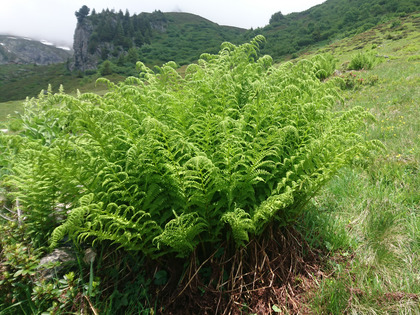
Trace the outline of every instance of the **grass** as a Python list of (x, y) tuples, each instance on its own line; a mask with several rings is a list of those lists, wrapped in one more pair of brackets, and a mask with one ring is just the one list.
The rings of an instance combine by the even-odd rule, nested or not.
[(0, 103), (0, 123), (5, 122), (10, 118), (8, 117), (12, 117), (17, 114), (15, 113), (17, 112), (21, 112), (23, 108), (23, 101), (10, 101), (6, 102)]
[[(347, 108), (359, 105), (369, 109), (376, 118), (376, 122), (370, 125), (364, 136), (381, 140), (386, 145), (386, 151), (375, 157), (371, 166), (364, 168), (362, 162), (350, 169), (345, 169), (314, 200), (309, 210), (309, 221), (319, 224), (321, 233), (310, 237), (312, 242), (317, 241), (330, 250), (330, 258), (327, 263), (329, 274), (321, 279), (316, 290), (308, 294), (310, 306), (315, 313), (342, 314), (420, 314), (420, 143), (420, 74), (420, 62), (414, 57), (420, 49), (419, 33), (412, 30), (416, 20), (405, 19), (389, 39), (385, 39), (387, 25), (375, 30), (376, 36), (370, 34), (366, 43), (374, 41), (380, 42), (380, 46), (376, 47), (378, 55), (388, 55), (387, 61), (375, 66), (372, 70), (355, 72), (358, 78), (378, 77), (378, 82), (373, 85), (361, 85), (344, 93), (345, 103), (339, 106)], [(357, 51), (360, 41), (367, 34), (359, 34), (355, 40), (348, 39), (334, 45), (334, 54), (344, 66)], [(394, 40), (402, 31), (404, 36), (398, 40)]]
[[(71, 95), (76, 95), (78, 89), (81, 93), (90, 92), (95, 93), (101, 95), (105, 94), (107, 90), (105, 86), (101, 84), (96, 84), (96, 79), (100, 76), (94, 75), (96, 76), (91, 76), (80, 79), (75, 77), (67, 82), (67, 86), (64, 82), (63, 85), (66, 92)], [(15, 116), (23, 110), (24, 99), (17, 100), (0, 102), (0, 124), (5, 122), (11, 117)], [(123, 77), (117, 74), (112, 74), (111, 76), (105, 76), (113, 82), (121, 81)], [(59, 85), (55, 84), (52, 87), (53, 94), (54, 93), (58, 92)], [(38, 95), (42, 90), (37, 90), (36, 94), (32, 93), (28, 94), (27, 97), (32, 97)], [(44, 90), (48, 89), (48, 81), (45, 81), (45, 86)], [(52, 82), (58, 82), (56, 80)]]
[[(99, 75), (98, 73), (92, 73), (88, 75), (81, 75), (77, 73), (72, 73), (68, 71), (65, 63), (45, 66), (33, 65), (25, 65), (9, 64), (0, 66), (0, 103), (8, 101), (21, 100), (27, 97), (37, 97), (42, 89), (46, 90), (51, 83), (53, 93), (58, 92), (60, 85), (63, 85), (66, 93), (76, 93), (77, 88), (82, 92), (95, 92), (105, 89), (102, 87), (96, 87), (95, 82)], [(113, 74), (107, 77), (114, 82), (124, 79), (121, 75)]]

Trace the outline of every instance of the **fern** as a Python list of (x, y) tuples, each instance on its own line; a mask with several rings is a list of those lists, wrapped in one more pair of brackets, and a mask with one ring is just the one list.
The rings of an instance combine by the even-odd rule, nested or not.
[(175, 212), (173, 212), (175, 217), (165, 225), (165, 227), (162, 233), (153, 239), (153, 242), (156, 243), (158, 249), (164, 245), (169, 247), (181, 257), (187, 256), (195, 247), (200, 242), (196, 237), (208, 227), (204, 220), (200, 218), (197, 214), (193, 213), (182, 214), (178, 216)]
[(89, 93), (70, 96), (63, 93), (42, 95), (37, 99), (28, 100), (22, 117), (23, 131), (17, 135), (3, 135), (1, 141), (10, 159), (3, 182), (12, 188), (14, 196), (21, 199), (27, 220), (40, 244), (48, 239), (54, 248), (65, 235), (78, 242), (106, 242), (153, 257), (174, 253), (184, 258), (198, 246), (216, 246), (226, 240), (240, 246), (245, 245), (251, 236), (263, 234), (267, 225), (283, 226), (293, 224), (305, 208), (306, 204), (342, 166), (351, 164), (356, 155), (365, 157), (382, 148), (380, 143), (365, 140), (359, 133), (373, 117), (360, 106), (345, 112), (334, 111), (334, 105), (341, 100), (334, 80), (324, 80), (334, 69), (334, 59), (327, 55), (274, 66), (271, 56), (259, 56), (259, 46), (265, 39), (259, 36), (244, 45), (223, 44), (218, 55), (203, 54), (197, 64), (188, 65), (184, 78), (177, 73), (175, 63), (171, 62), (151, 70), (141, 63), (137, 64), (139, 75), (118, 84), (99, 78), (98, 84), (106, 84), (108, 91), (103, 97)]
[(231, 228), (232, 232), (233, 238), (237, 246), (241, 246), (246, 244), (249, 240), (249, 233), (254, 233), (255, 229), (253, 222), (248, 213), (242, 209), (236, 207), (235, 210), (230, 212), (226, 212), (221, 218), (223, 222), (228, 223)]

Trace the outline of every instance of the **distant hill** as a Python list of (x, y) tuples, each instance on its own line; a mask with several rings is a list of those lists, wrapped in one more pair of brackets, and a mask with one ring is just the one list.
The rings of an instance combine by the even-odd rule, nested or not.
[(361, 33), (381, 23), (383, 23), (395, 17), (404, 16), (413, 12), (420, 11), (420, 0), (328, 0), (322, 3), (302, 12), (284, 15), (280, 12), (273, 14), (267, 26), (248, 32), (247, 36), (252, 37), (258, 34), (262, 34), (266, 37), (267, 41), (262, 53), (271, 55), (275, 59), (280, 60), (286, 55), (297, 53), (313, 45), (327, 44), (331, 41), (336, 40)]
[(67, 61), (72, 55), (72, 51), (68, 49), (57, 48), (51, 43), (44, 41), (39, 41), (28, 38), (8, 35), (0, 35), (0, 64), (29, 64), (44, 65), (60, 63)]

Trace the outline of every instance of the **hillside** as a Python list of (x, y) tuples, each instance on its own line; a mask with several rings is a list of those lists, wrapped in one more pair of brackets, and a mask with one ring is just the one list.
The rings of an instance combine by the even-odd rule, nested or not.
[(66, 62), (70, 58), (72, 57), (72, 53), (69, 48), (68, 50), (55, 47), (53, 44), (43, 41), (39, 41), (28, 38), (6, 35), (0, 35), (0, 65), (9, 64), (27, 64), (46, 65)]
[[(77, 13), (78, 24), (75, 31), (74, 58), (64, 64), (37, 68), (30, 65), (0, 65), (0, 101), (7, 101), (23, 99), (27, 96), (35, 96), (51, 82), (54, 92), (63, 83), (67, 91), (74, 92), (78, 88), (83, 88), (83, 84), (94, 81), (98, 76), (107, 76), (112, 75), (114, 79), (132, 75), (136, 76), (135, 62), (139, 60), (152, 67), (173, 60), (180, 66), (196, 61), (203, 52), (217, 53), (221, 43), (227, 41), (237, 44), (244, 43), (260, 33), (268, 40), (261, 48), (261, 53), (271, 55), (275, 61), (295, 58), (312, 47), (321, 47), (345, 37), (357, 34), (377, 25), (399, 17), (403, 17), (414, 11), (420, 11), (420, 0), (403, 0), (399, 1), (385, 0), (329, 0), (303, 12), (284, 15), (279, 12), (273, 14), (267, 27), (254, 30), (247, 30), (219, 25), (194, 14), (184, 13), (164, 13), (157, 11), (132, 15), (128, 12), (107, 10), (99, 12), (82, 7)], [(0, 45), (0, 58), (18, 61), (17, 57), (1, 53), (4, 45)], [(25, 41), (24, 47), (30, 44)], [(45, 46), (49, 49), (54, 47)]]
[(284, 59), (285, 55), (289, 55), (296, 54), (303, 50), (315, 45), (325, 45), (332, 41), (351, 36), (365, 31), (381, 23), (385, 23), (394, 17), (401, 16), (414, 12), (420, 11), (420, 0), (328, 0), (323, 3), (302, 12), (284, 15), (280, 12), (273, 14), (268, 26), (250, 32), (246, 34), (251, 37), (257, 34), (263, 34), (267, 39), (267, 43), (262, 52), (268, 54), (278, 60)]
[(271, 55), (275, 60), (284, 59), (286, 55), (296, 54), (312, 45), (326, 44), (330, 41), (349, 36), (365, 31), (396, 16), (402, 16), (420, 10), (420, 0), (403, 0), (399, 1), (389, 0), (329, 0), (302, 12), (284, 15), (280, 12), (274, 13), (266, 27), (250, 30), (222, 26), (195, 15), (187, 13), (163, 13), (159, 11), (130, 15), (128, 11), (124, 13), (106, 10), (100, 13), (92, 12), (85, 6), (78, 11), (78, 23), (75, 33), (75, 68), (83, 70), (96, 69), (97, 65), (104, 60), (110, 60), (122, 66), (138, 59), (149, 65), (157, 65), (170, 61), (174, 61), (181, 65), (197, 60), (202, 52), (216, 52), (222, 42), (227, 41), (237, 44), (242, 43), (260, 34), (266, 37), (268, 43), (262, 48), (263, 53)]

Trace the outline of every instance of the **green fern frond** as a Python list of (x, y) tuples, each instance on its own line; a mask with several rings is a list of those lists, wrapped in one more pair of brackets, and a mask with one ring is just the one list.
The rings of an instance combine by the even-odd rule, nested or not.
[(163, 232), (159, 236), (155, 237), (153, 241), (160, 250), (164, 246), (171, 248), (180, 257), (186, 257), (195, 247), (199, 241), (197, 238), (199, 234), (205, 230), (208, 226), (205, 221), (195, 213), (184, 214), (178, 215), (173, 211), (175, 217), (165, 225)]
[(235, 210), (230, 212), (226, 212), (221, 218), (222, 222), (228, 223), (232, 230), (233, 239), (238, 247), (245, 245), (249, 240), (249, 233), (253, 233), (255, 231), (255, 227), (253, 221), (250, 217), (249, 213), (239, 208), (235, 208)]

